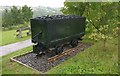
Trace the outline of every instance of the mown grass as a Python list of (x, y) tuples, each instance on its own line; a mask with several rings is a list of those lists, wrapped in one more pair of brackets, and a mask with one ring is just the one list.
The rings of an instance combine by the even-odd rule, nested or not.
[[(103, 44), (102, 42), (98, 42), (96, 43), (92, 46), (84, 51), (83, 51), (79, 53), (75, 56), (69, 59), (55, 67), (50, 70), (51, 71), (46, 72), (46, 74), (114, 74), (118, 73), (118, 39), (111, 39), (113, 40), (109, 40), (107, 43), (106, 51), (103, 49), (102, 44)], [(39, 74), (39, 72), (37, 71), (32, 70), (15, 62), (10, 61), (10, 58), (27, 52), (32, 50), (32, 47), (28, 47), (24, 49), (23, 49), (7, 55), (2, 57), (2, 74)]]
[(101, 42), (97, 43), (91, 47), (87, 49), (83, 52), (78, 53), (77, 55), (64, 62), (58, 66), (48, 72), (48, 73), (52, 74), (50, 73), (55, 74), (118, 74), (118, 43), (117, 39), (116, 39), (109, 41), (107, 44), (106, 50), (104, 50), (104, 48), (102, 46), (103, 43)]
[(16, 30), (9, 30), (7, 31), (2, 31), (2, 42), (0, 42), (0, 45), (5, 45), (17, 42), (25, 40), (30, 38), (30, 36), (26, 36), (25, 32), (27, 31), (22, 32), (25, 34), (23, 34), (23, 38), (17, 38), (16, 35)]
[(27, 67), (20, 65), (22, 64), (19, 64), (16, 62), (10, 60), (10, 58), (15, 57), (13, 56), (21, 55), (25, 53), (30, 52), (32, 49), (31, 45), (30, 47), (28, 47), (26, 48), (12, 53), (2, 57), (2, 74), (36, 74), (40, 72), (36, 71), (31, 70), (33, 69), (25, 68)]

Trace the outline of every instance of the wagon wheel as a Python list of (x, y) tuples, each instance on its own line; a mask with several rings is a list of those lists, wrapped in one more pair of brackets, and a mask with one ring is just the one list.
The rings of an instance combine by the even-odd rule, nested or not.
[(63, 52), (63, 46), (56, 46), (55, 51), (56, 54), (59, 54)]
[(78, 39), (73, 39), (70, 43), (72, 47), (76, 47), (78, 44)]

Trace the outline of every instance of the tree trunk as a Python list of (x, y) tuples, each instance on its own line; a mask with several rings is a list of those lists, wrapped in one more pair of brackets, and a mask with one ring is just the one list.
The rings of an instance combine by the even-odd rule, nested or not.
[(106, 37), (103, 42), (104, 42), (103, 45), (104, 50), (106, 50)]

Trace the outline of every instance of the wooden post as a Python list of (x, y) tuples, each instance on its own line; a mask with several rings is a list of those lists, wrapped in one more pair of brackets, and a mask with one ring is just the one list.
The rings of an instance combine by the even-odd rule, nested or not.
[(23, 35), (22, 31), (26, 30), (30, 30), (26, 33), (28, 37), (31, 33), (31, 31), (29, 27), (23, 27), (25, 28), (20, 28), (15, 31), (19, 33), (16, 35), (18, 38), (22, 38), (22, 33)]

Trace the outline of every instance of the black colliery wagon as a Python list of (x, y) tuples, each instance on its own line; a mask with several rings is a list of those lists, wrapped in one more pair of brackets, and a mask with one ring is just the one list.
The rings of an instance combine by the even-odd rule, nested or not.
[(58, 54), (62, 52), (63, 52), (63, 46), (64, 44), (69, 42), (72, 47), (74, 47), (78, 45), (78, 40), (82, 38), (81, 37), (85, 34), (85, 26), (86, 18), (84, 17), (82, 17), (74, 15), (56, 15), (52, 16), (45, 16), (34, 18), (30, 20), (31, 24), (31, 29), (32, 39), (32, 43), (36, 44), (34, 45), (33, 46), (33, 52), (37, 54), (48, 52), (45, 50), (51, 48), (53, 52), (54, 50), (56, 54)]

